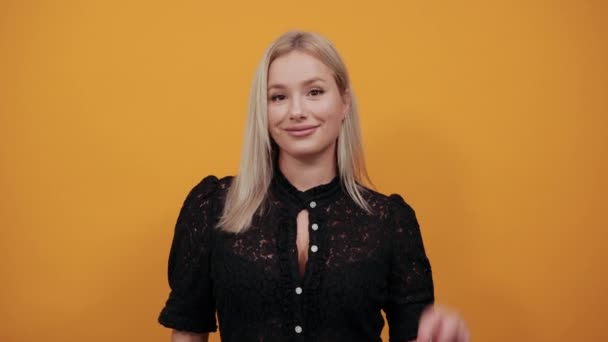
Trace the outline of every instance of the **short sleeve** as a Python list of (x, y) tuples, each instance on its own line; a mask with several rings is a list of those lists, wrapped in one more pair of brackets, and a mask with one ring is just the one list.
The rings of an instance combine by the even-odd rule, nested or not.
[(168, 261), (168, 279), (171, 292), (158, 318), (158, 322), (166, 327), (181, 331), (200, 333), (217, 331), (215, 310), (210, 273), (210, 256), (214, 226), (217, 220), (215, 197), (217, 196), (218, 180), (215, 176), (208, 176), (192, 189), (186, 198), (181, 209), (176, 223)]
[(390, 228), (392, 236), (391, 243), (390, 272), (388, 286), (388, 297), (384, 307), (389, 329), (389, 342), (408, 342), (416, 339), (419, 320), (423, 310), (434, 301), (434, 290), (430, 263), (426, 255), (418, 222), (414, 211), (398, 194), (392, 194), (390, 198)]

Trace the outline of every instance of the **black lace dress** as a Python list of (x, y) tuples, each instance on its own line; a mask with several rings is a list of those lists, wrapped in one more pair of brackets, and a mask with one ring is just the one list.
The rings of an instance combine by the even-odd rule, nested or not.
[[(216, 311), (222, 342), (277, 342), (300, 341), (323, 342), (378, 342), (384, 323), (381, 310), (385, 311), (391, 342), (404, 342), (416, 339), (419, 318), (422, 310), (434, 300), (432, 275), (414, 211), (399, 195), (386, 196), (370, 190), (363, 193), (374, 213), (370, 216), (354, 203), (342, 188), (339, 176), (329, 183), (302, 192), (293, 187), (280, 171), (276, 171), (269, 192), (269, 210), (263, 215), (254, 217), (252, 227), (244, 233), (236, 235), (213, 228), (218, 221), (232, 177), (218, 178), (209, 175), (193, 188), (185, 200), (177, 221), (169, 258), (168, 273), (171, 292), (158, 320), (166, 327), (189, 332), (216, 332)], [(300, 276), (296, 243), (297, 227), (296, 215), (303, 209), (309, 210), (309, 252), (304, 274)]]

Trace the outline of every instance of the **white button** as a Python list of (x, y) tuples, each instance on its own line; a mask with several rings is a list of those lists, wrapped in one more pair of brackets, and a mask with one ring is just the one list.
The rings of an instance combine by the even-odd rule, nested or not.
[(316, 207), (316, 203), (317, 202), (313, 201), (311, 202), (310, 203), (310, 208), (315, 208)]
[(299, 334), (302, 332), (302, 327), (298, 325), (299, 326), (295, 326), (295, 332)]
[(301, 287), (296, 287), (295, 292), (297, 292), (295, 293), (299, 295), (302, 294), (303, 291)]
[(314, 253), (318, 251), (318, 246), (314, 245), (311, 246), (311, 251)]
[(318, 230), (319, 227), (318, 224), (314, 223), (316, 224), (312, 224), (312, 228), (314, 231)]

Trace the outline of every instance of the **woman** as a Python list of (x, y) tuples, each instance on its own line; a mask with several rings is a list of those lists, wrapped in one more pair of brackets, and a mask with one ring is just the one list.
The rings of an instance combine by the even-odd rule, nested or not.
[(381, 311), (385, 311), (391, 341), (468, 341), (468, 331), (459, 315), (432, 307), (434, 299), (432, 274), (413, 209), (398, 195), (385, 196), (364, 186), (367, 175), (363, 157), (356, 103), (345, 66), (332, 44), (320, 35), (306, 32), (288, 32), (271, 44), (258, 67), (252, 87), (243, 151), (238, 176), (219, 179), (209, 175), (192, 189), (184, 203), (177, 221), (169, 259), (170, 295), (158, 321), (173, 330), (172, 341), (207, 341), (208, 333), (216, 330), (216, 310), (222, 342), (266, 341), (307, 341), (324, 342), (379, 341), (384, 322)]

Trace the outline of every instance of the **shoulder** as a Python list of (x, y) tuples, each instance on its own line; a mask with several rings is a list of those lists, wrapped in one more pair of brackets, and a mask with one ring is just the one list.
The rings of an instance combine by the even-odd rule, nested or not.
[(362, 193), (364, 198), (370, 206), (374, 214), (393, 222), (397, 221), (398, 222), (413, 224), (417, 223), (416, 214), (413, 208), (400, 193), (391, 193), (385, 194), (369, 188), (365, 187)]
[(219, 178), (214, 175), (208, 175), (203, 177), (200, 181), (193, 186), (189, 192), (186, 199), (186, 203), (198, 203), (207, 201), (213, 199), (223, 197), (225, 193), (230, 186), (234, 177), (232, 176), (226, 176)]
[(410, 205), (404, 198), (401, 194), (397, 193), (391, 193), (385, 194), (369, 188), (367, 187), (362, 187), (364, 191), (363, 192), (363, 197), (369, 204), (373, 206), (384, 207), (388, 208), (392, 210), (403, 211), (413, 211), (413, 209)]
[(191, 194), (198, 196), (205, 196), (224, 190), (228, 189), (234, 177), (232, 176), (227, 176), (220, 178), (214, 175), (207, 175), (200, 180), (191, 190)]
[[(188, 230), (195, 226), (202, 227), (201, 222), (211, 223), (218, 218), (222, 208), (225, 196), (225, 190), (229, 188), (232, 180), (231, 176), (220, 178), (214, 175), (209, 175), (204, 177), (191, 188), (182, 204), (178, 221), (177, 231), (182, 226)], [(206, 229), (199, 229), (199, 231), (206, 231)]]

